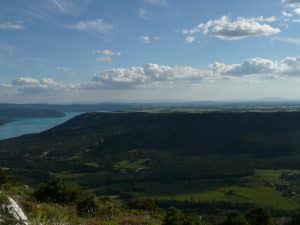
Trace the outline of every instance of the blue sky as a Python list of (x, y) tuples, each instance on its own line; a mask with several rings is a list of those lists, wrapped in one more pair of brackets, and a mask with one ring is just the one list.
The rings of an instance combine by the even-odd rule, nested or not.
[(300, 52), (300, 0), (205, 0), (201, 1), (191, 0), (100, 0), (11, 0), (1, 2), (0, 15), (0, 102), (92, 102), (115, 101), (164, 101), (173, 100), (186, 101), (209, 100), (252, 100), (270, 98), (300, 99)]

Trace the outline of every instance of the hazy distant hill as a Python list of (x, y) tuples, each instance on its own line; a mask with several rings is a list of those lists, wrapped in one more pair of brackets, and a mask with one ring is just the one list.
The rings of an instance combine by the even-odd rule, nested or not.
[(25, 118), (33, 118), (54, 117), (58, 117), (65, 116), (63, 112), (51, 109), (43, 108), (37, 108), (31, 107), (27, 105), (16, 105), (4, 104), (0, 104), (0, 124), (3, 123), (16, 119)]

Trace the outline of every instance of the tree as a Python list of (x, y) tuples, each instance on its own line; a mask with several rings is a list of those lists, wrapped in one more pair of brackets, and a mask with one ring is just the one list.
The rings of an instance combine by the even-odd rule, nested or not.
[(82, 196), (82, 192), (80, 188), (76, 186), (70, 185), (68, 185), (61, 180), (59, 179), (54, 179), (44, 184), (40, 185), (34, 193), (35, 198), (40, 201), (45, 201), (59, 203), (74, 203)]
[(237, 212), (235, 212), (228, 214), (227, 217), (224, 222), (223, 222), (219, 225), (249, 225), (249, 224), (243, 215)]
[(270, 214), (265, 210), (261, 208), (257, 208), (252, 210), (247, 213), (246, 218), (249, 224), (252, 225), (274, 225), (273, 220)]
[(0, 169), (0, 185), (2, 185), (8, 183), (10, 180), (11, 182), (11, 177), (9, 176), (7, 172), (2, 169)]

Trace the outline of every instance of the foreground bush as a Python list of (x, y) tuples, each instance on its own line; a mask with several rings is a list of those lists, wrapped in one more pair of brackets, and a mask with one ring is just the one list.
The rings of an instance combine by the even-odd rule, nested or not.
[(65, 184), (64, 182), (58, 179), (54, 179), (44, 184), (40, 185), (34, 193), (35, 198), (39, 201), (50, 202), (67, 204), (68, 203), (74, 203), (78, 201), (81, 197), (82, 196), (82, 192), (80, 188), (76, 186), (70, 185)]
[(201, 225), (200, 219), (196, 217), (191, 216), (187, 216), (181, 211), (180, 210), (173, 207), (171, 207), (168, 211), (164, 219), (163, 225)]
[[(237, 212), (234, 212), (229, 214), (228, 213), (227, 217), (224, 222), (223, 222), (219, 225), (250, 225), (247, 221), (245, 217), (241, 214)], [(261, 225), (263, 225), (262, 223)]]
[(253, 209), (248, 212), (245, 217), (243, 214), (242, 214), (238, 212), (235, 212), (228, 214), (226, 219), (220, 224), (223, 225), (272, 225), (274, 224), (273, 219), (269, 213), (265, 210), (260, 208), (256, 208), (258, 209)]
[(131, 208), (140, 210), (151, 211), (155, 211), (157, 208), (157, 206), (154, 200), (143, 198), (139, 199), (136, 199), (129, 201), (128, 205), (130, 209)]
[(99, 211), (99, 206), (96, 197), (92, 195), (87, 195), (78, 201), (77, 206), (77, 211), (80, 216), (95, 216), (98, 211)]
[(246, 218), (249, 224), (252, 225), (274, 225), (273, 220), (269, 213), (266, 210), (259, 208), (251, 210), (248, 214), (247, 212)]

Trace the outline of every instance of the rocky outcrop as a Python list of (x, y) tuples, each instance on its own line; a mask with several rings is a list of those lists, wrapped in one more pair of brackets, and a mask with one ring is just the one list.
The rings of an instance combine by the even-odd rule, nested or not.
[(7, 197), (7, 202), (1, 204), (1, 211), (0, 220), (3, 222), (11, 222), (11, 224), (15, 223), (17, 225), (29, 225), (28, 219), (21, 207), (18, 204), (13, 198), (9, 197)]

